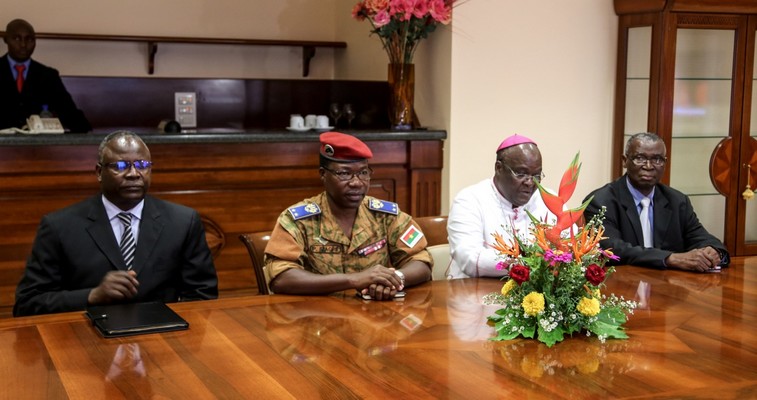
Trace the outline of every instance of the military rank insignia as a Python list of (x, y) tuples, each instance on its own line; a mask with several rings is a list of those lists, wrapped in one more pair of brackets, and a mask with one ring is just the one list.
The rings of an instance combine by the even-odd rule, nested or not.
[(321, 214), (321, 210), (317, 204), (313, 203), (310, 203), (303, 205), (289, 208), (288, 211), (292, 216), (294, 220), (298, 220), (312, 216)]
[(415, 246), (420, 240), (424, 236), (422, 232), (413, 225), (411, 224), (407, 230), (400, 236), (400, 240), (404, 243), (411, 248)]
[(395, 215), (399, 214), (399, 206), (395, 203), (372, 198), (368, 204), (369, 209)]

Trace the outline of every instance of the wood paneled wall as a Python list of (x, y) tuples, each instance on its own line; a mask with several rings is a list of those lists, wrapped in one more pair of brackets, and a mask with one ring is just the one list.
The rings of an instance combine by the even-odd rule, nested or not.
[[(386, 81), (293, 80), (245, 79), (154, 78), (96, 77), (64, 77), (63, 81), (80, 109), (84, 112), (96, 130), (106, 130), (119, 127), (157, 127), (161, 120), (174, 119), (174, 92), (197, 92), (197, 124), (198, 128), (253, 129), (283, 129), (288, 126), (290, 114), (328, 114), (330, 103), (352, 104), (357, 116), (351, 126), (357, 129), (385, 128), (389, 126), (387, 108), (389, 91)], [(342, 128), (348, 127), (346, 119), (342, 117), (337, 127)]]

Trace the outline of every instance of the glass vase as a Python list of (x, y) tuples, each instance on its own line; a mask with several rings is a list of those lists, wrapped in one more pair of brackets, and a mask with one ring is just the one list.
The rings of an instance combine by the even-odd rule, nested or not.
[(389, 114), (389, 119), (392, 129), (405, 130), (411, 129), (417, 124), (414, 120), (414, 64), (406, 63), (390, 63), (388, 67), (388, 81), (390, 89)]

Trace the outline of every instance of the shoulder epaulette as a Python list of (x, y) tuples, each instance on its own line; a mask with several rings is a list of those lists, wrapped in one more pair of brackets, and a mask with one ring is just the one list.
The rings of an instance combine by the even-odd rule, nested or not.
[(321, 214), (321, 210), (317, 204), (313, 203), (308, 203), (303, 205), (291, 207), (288, 210), (294, 220), (298, 220), (312, 216)]
[(392, 202), (371, 198), (368, 203), (369, 209), (394, 215), (398, 215), (399, 211), (399, 208), (397, 204)]

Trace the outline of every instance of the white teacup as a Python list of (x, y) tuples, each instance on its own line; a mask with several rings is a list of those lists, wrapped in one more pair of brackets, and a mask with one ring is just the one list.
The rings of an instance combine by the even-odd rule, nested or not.
[(300, 129), (304, 128), (305, 122), (304, 123), (304, 118), (300, 115), (291, 115), (290, 118), (290, 123), (289, 127), (291, 128)]
[(317, 119), (316, 115), (312, 114), (308, 114), (310, 115), (306, 115), (304, 121), (305, 127), (310, 128), (315, 128), (317, 125)]
[(315, 127), (318, 129), (328, 129), (329, 127), (329, 120), (328, 116), (324, 115), (318, 115), (316, 119), (316, 122)]

